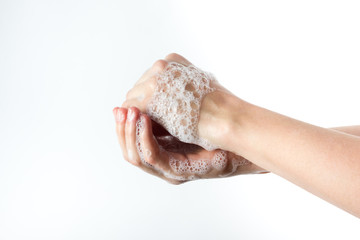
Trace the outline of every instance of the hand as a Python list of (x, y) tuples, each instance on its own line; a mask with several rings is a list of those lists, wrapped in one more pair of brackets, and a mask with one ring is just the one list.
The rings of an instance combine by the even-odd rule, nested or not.
[(129, 108), (115, 108), (113, 112), (116, 120), (116, 130), (121, 148), (125, 159), (129, 162), (147, 172), (174, 184), (179, 184), (191, 180), (206, 178), (211, 178), (226, 177), (240, 174), (255, 173), (262, 173), (267, 172), (243, 158), (232, 153), (221, 150), (207, 151), (196, 145), (184, 143), (179, 141), (168, 133), (164, 128), (154, 122), (145, 114), (140, 113), (139, 109), (133, 107)]
[[(195, 79), (194, 75), (188, 75), (177, 70), (193, 71), (190, 69), (196, 69), (188, 60), (177, 54), (170, 54), (163, 60), (156, 61), (150, 69), (146, 71), (132, 89), (127, 93), (126, 100), (122, 105), (123, 108), (136, 107), (142, 112), (146, 113), (163, 126), (174, 136), (184, 142), (196, 144), (210, 150), (220, 147), (226, 149), (219, 140), (224, 136), (224, 132), (232, 113), (237, 110), (238, 106), (233, 109), (228, 109), (231, 105), (232, 99), (236, 97), (225, 89), (209, 74), (198, 69), (192, 72), (201, 78), (209, 80), (208, 92), (202, 96), (200, 88), (194, 87)], [(184, 93), (196, 100), (184, 101), (188, 98), (177, 97), (178, 93), (173, 91), (180, 86), (182, 81), (180, 76), (184, 76), (188, 81), (185, 87)], [(158, 101), (151, 107), (154, 95), (160, 92), (164, 92), (165, 103), (158, 105)], [(163, 76), (164, 73), (173, 78), (165, 84), (167, 85), (159, 85), (159, 76)], [(156, 110), (161, 113), (156, 116)], [(178, 119), (181, 113), (181, 121)]]

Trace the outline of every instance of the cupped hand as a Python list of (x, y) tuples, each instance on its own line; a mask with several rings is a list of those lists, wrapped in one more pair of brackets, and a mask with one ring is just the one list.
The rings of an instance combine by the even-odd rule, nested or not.
[[(230, 118), (228, 113), (234, 112), (235, 108), (228, 111), (228, 103), (232, 101), (233, 95), (219, 84), (212, 75), (198, 69), (185, 58), (175, 53), (169, 55), (163, 60), (159, 60), (154, 63), (150, 69), (146, 71), (131, 90), (126, 94), (126, 100), (122, 105), (123, 108), (136, 107), (142, 112), (146, 113), (159, 123), (174, 136), (184, 142), (196, 144), (210, 150), (220, 147), (226, 149), (219, 140), (223, 136), (227, 126), (226, 122)], [(163, 85), (159, 83), (159, 79), (165, 75), (172, 79)], [(154, 105), (153, 98), (155, 94), (161, 93), (160, 101), (156, 100)], [(199, 86), (201, 77), (205, 81), (204, 85)], [(184, 79), (184, 75), (188, 82), (186, 85), (181, 83)], [(179, 96), (175, 96), (178, 92), (173, 90), (180, 87)], [(189, 71), (187, 74), (181, 71)], [(190, 96), (182, 98), (183, 95)]]
[(152, 121), (146, 114), (142, 114), (139, 109), (134, 107), (126, 108), (120, 108), (116, 107), (113, 111), (116, 123), (116, 130), (119, 142), (125, 159), (129, 162), (147, 172), (174, 184), (179, 184), (191, 180), (207, 178), (211, 178), (226, 177), (240, 174), (255, 173), (263, 173), (267, 172), (243, 158), (232, 153), (221, 150), (208, 151), (196, 145), (184, 143), (179, 141), (158, 124)]

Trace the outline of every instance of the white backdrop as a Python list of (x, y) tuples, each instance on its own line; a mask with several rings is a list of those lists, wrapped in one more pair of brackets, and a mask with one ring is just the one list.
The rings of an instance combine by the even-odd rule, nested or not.
[(247, 101), (313, 124), (325, 127), (360, 124), (359, 102), (360, 56), (360, 4), (355, 1), (116, 1), (30, 1), (0, 0), (0, 239), (185, 239), (360, 239), (360, 223), (358, 219), (272, 174), (242, 176), (225, 179), (197, 181), (178, 186), (172, 186), (135, 168), (124, 160), (116, 139), (112, 109), (122, 103), (126, 93), (142, 73), (156, 60), (171, 52), (178, 52), (203, 69), (213, 72), (221, 83)]

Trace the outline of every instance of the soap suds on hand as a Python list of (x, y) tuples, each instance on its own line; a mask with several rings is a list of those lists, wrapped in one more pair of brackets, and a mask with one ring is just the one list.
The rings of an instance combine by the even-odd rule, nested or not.
[(209, 73), (205, 72), (198, 68), (192, 65), (188, 66), (173, 62), (170, 62), (164, 71), (157, 76), (157, 85), (154, 93), (147, 107), (147, 114), (155, 121), (161, 125), (172, 135), (176, 137), (182, 142), (196, 144), (208, 150), (213, 150), (217, 148), (204, 139), (200, 138), (198, 134), (198, 126), (200, 110), (202, 100), (205, 95), (214, 91), (214, 88), (210, 87), (210, 83), (216, 79)]

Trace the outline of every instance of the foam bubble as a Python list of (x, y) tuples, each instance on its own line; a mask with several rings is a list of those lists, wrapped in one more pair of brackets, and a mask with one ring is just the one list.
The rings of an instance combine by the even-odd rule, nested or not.
[(147, 162), (146, 162), (144, 154), (145, 151), (146, 156), (150, 153), (151, 156), (151, 151), (147, 149), (144, 149), (144, 148), (141, 143), (140, 139), (140, 135), (143, 133), (144, 129), (144, 121), (142, 117), (141, 117), (137, 120), (136, 125), (136, 143), (137, 151), (139, 155), (140, 159), (142, 163), (149, 167), (153, 167), (152, 165)]
[(220, 177), (226, 177), (230, 176), (235, 173), (238, 169), (239, 167), (250, 164), (252, 162), (250, 162), (244, 158), (239, 156), (235, 157), (230, 160), (231, 162), (232, 168), (231, 172), (228, 173), (223, 175), (220, 175)]
[(178, 174), (184, 175), (193, 174), (203, 175), (207, 173), (211, 170), (211, 166), (210, 161), (206, 159), (192, 160), (187, 159), (185, 160), (180, 160), (170, 156), (170, 160), (169, 163), (172, 170)]
[(250, 162), (244, 158), (233, 158), (232, 160), (232, 164), (234, 168), (238, 168), (238, 167), (250, 164)]
[(218, 152), (217, 152), (213, 158), (212, 161), (212, 165), (215, 169), (219, 170), (223, 170), (226, 166), (227, 162), (227, 152), (222, 150)]
[(188, 67), (178, 63), (170, 62), (164, 71), (157, 76), (157, 85), (154, 93), (147, 107), (147, 113), (150, 117), (161, 125), (172, 135), (176, 137), (183, 142), (199, 145), (208, 150), (213, 150), (217, 148), (204, 139), (200, 138), (198, 135), (198, 124), (201, 104), (202, 100), (205, 95), (214, 91), (214, 89), (209, 84), (216, 79), (209, 73), (203, 71), (192, 65), (188, 66)]
[[(156, 168), (152, 165), (148, 163), (145, 159), (150, 157), (152, 153), (149, 149), (146, 149), (143, 145), (140, 140), (140, 136), (143, 134), (145, 125), (143, 117), (140, 117), (136, 123), (136, 145), (139, 156), (142, 163), (146, 166), (153, 169), (159, 173), (170, 179), (181, 181), (187, 181), (199, 179), (203, 175), (208, 174), (213, 168), (219, 171), (224, 170), (228, 163), (228, 153), (222, 150), (216, 152), (212, 158), (206, 159), (191, 159), (184, 156), (180, 159), (176, 158), (176, 155), (169, 152), (164, 149), (160, 146), (160, 151), (167, 153), (169, 158), (169, 163), (170, 169), (166, 171), (161, 170)], [(232, 175), (239, 167), (251, 163), (243, 158), (239, 157), (235, 157), (230, 160), (232, 165), (232, 169), (231, 172), (225, 175), (220, 175), (220, 177), (224, 177)]]

